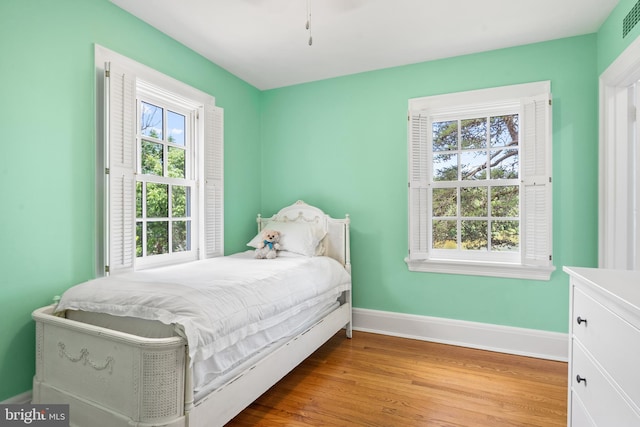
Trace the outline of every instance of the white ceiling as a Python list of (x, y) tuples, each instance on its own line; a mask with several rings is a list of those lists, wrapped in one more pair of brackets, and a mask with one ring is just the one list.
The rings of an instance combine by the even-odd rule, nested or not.
[[(259, 89), (269, 89), (366, 71), (596, 32), (619, 0), (218, 0), (110, 0), (114, 3)], [(310, 2), (312, 46), (308, 45), (309, 33), (305, 28), (308, 2)]]

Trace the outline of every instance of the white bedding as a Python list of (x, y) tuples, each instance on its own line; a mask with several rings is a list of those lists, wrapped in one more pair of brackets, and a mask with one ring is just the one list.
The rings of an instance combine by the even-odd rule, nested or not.
[[(277, 338), (278, 325), (287, 319), (308, 317), (313, 310), (322, 311), (335, 302), (340, 293), (349, 287), (350, 277), (342, 265), (330, 257), (283, 256), (270, 260), (255, 260), (251, 250), (239, 254), (97, 279), (72, 287), (63, 294), (56, 310), (70, 309), (147, 319), (180, 326), (189, 344), (191, 363), (211, 363), (210, 357), (238, 345), (241, 340), (250, 335), (273, 335), (268, 339)], [(248, 355), (217, 360), (215, 371), (224, 371), (243, 359)], [(269, 340), (263, 340), (266, 347)]]
[(273, 327), (247, 337), (241, 341), (220, 353), (216, 353), (208, 359), (194, 364), (193, 369), (193, 378), (194, 398), (196, 402), (213, 390), (223, 385), (244, 372), (261, 358), (264, 351), (269, 351), (282, 345), (287, 342), (289, 338), (303, 332), (340, 305), (334, 298), (334, 300), (305, 310), (281, 323)]

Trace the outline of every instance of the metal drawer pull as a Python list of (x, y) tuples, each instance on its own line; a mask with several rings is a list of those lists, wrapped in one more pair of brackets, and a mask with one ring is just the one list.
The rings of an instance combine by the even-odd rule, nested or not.
[(587, 385), (587, 381), (586, 378), (582, 377), (579, 374), (578, 376), (577, 374), (576, 379), (578, 383), (578, 384), (582, 382), (584, 382), (585, 387)]
[(587, 323), (587, 319), (584, 319), (579, 316), (577, 318), (577, 322), (579, 326), (582, 322), (584, 322), (586, 327)]

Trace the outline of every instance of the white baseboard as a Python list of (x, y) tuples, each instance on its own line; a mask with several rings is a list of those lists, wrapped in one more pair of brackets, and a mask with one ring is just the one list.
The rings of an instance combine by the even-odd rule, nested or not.
[(12, 397), (8, 399), (1, 402), (3, 404), (27, 404), (31, 402), (32, 398), (32, 391), (28, 391), (21, 394)]
[(353, 308), (353, 329), (361, 331), (461, 346), (544, 359), (563, 361), (568, 361), (568, 334), (538, 330), (505, 326), (434, 317), (413, 315), (365, 309)]

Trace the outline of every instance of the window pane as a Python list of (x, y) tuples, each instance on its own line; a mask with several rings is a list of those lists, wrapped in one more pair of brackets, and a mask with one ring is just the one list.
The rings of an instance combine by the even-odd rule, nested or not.
[(141, 155), (142, 156), (141, 161), (142, 174), (148, 174), (160, 176), (163, 176), (163, 167), (164, 163), (163, 158), (163, 145), (158, 143), (142, 140)]
[(478, 180), (486, 178), (487, 156), (487, 151), (473, 151), (471, 152), (463, 152), (461, 155), (461, 175), (462, 180)]
[(458, 180), (458, 154), (438, 154), (434, 155), (433, 180), (436, 181), (454, 181)]
[(168, 147), (168, 171), (169, 177), (178, 178), (185, 178), (185, 155), (186, 151), (184, 149), (173, 147)]
[(519, 252), (519, 221), (493, 221), (492, 225), (491, 235), (492, 251), (502, 251)]
[(432, 124), (433, 140), (433, 151), (439, 151), (458, 150), (458, 121), (447, 121), (445, 122), (435, 122)]
[(147, 255), (154, 255), (168, 253), (168, 221), (160, 221), (158, 222), (151, 222), (147, 223)]
[(470, 217), (486, 217), (488, 214), (488, 187), (472, 187), (468, 188), (460, 188), (461, 200), (461, 216)]
[(143, 253), (142, 249), (143, 247), (143, 227), (141, 222), (137, 222), (136, 225), (136, 257), (142, 257)]
[(518, 145), (519, 117), (517, 113), (512, 115), (500, 116), (491, 118), (491, 147), (500, 146), (513, 146)]
[(479, 118), (475, 119), (461, 120), (461, 133), (462, 137), (461, 144), (462, 149), (475, 149), (486, 148), (487, 144), (487, 118)]
[(488, 221), (482, 220), (478, 221), (474, 220), (467, 220), (465, 221), (461, 221), (461, 245), (463, 250), (469, 250), (488, 251)]
[(168, 184), (147, 183), (146, 188), (147, 188), (146, 197), (147, 218), (168, 218)]
[(163, 138), (163, 109), (155, 105), (144, 102), (141, 102), (141, 110), (140, 131), (141, 135), (161, 139)]
[(136, 183), (136, 218), (141, 218), (142, 216), (142, 204), (143, 206), (142, 199), (143, 195), (142, 194), (142, 186), (143, 186), (142, 182), (138, 181)]
[(172, 143), (184, 146), (185, 144), (185, 116), (181, 114), (176, 113), (172, 111), (168, 111), (167, 116), (167, 120), (168, 124), (167, 128), (168, 136), (167, 140)]
[(174, 221), (172, 224), (172, 252), (179, 252), (191, 250), (189, 237), (190, 233), (190, 229), (191, 221)]
[(492, 151), (491, 166), (491, 179), (518, 179), (519, 161), (519, 151), (516, 149), (505, 149), (493, 152)]
[(433, 220), (432, 238), (433, 242), (433, 248), (438, 249), (457, 249), (457, 222), (453, 220)]
[(457, 192), (456, 188), (433, 188), (432, 205), (432, 215), (435, 217), (457, 216)]
[(519, 186), (505, 186), (503, 187), (491, 187), (491, 208), (493, 217), (519, 217)]
[(191, 188), (182, 186), (172, 186), (172, 218), (190, 216)]

